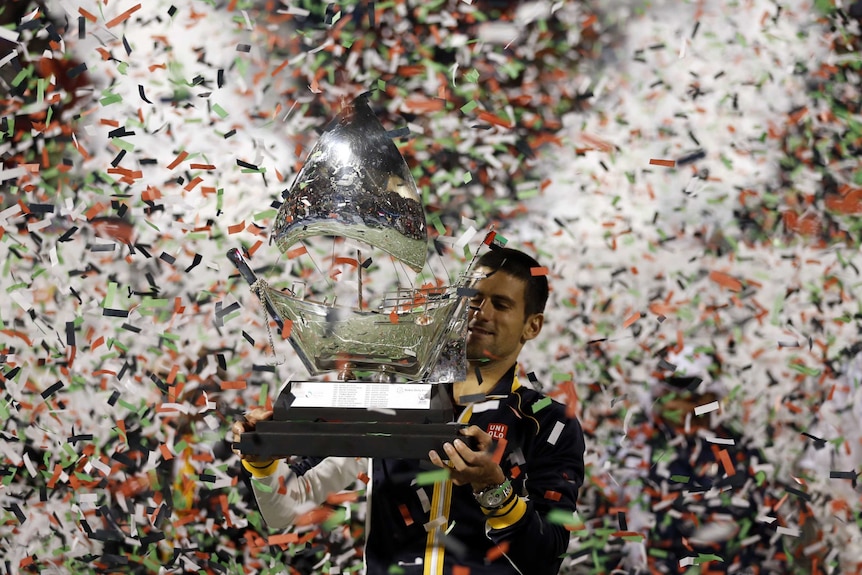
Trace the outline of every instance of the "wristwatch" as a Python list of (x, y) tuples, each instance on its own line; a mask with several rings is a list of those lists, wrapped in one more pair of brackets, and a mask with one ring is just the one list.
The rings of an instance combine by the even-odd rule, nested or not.
[(503, 507), (509, 502), (513, 492), (513, 488), (509, 479), (506, 479), (503, 483), (486, 487), (478, 492), (474, 492), (474, 497), (481, 507), (490, 510), (497, 510)]

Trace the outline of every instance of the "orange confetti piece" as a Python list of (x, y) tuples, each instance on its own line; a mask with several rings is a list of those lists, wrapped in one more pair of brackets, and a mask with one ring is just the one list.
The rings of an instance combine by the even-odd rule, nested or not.
[(164, 460), (167, 461), (171, 460), (174, 456), (166, 444), (161, 444), (159, 447), (161, 453)]
[(643, 534), (633, 531), (617, 531), (612, 534), (613, 537), (636, 537), (643, 538)]
[(188, 152), (183, 151), (166, 167), (169, 169), (174, 169), (189, 156)]
[(411, 526), (414, 522), (409, 510), (405, 504), (399, 504), (399, 510), (401, 514), (406, 526)]
[(358, 493), (353, 491), (341, 493), (332, 493), (327, 496), (326, 502), (333, 505), (337, 505), (348, 502), (354, 502), (358, 501)]
[(97, 17), (93, 14), (84, 9), (79, 7), (78, 9), (78, 13), (86, 19), (93, 23), (97, 23)]
[(222, 390), (241, 390), (246, 388), (246, 380), (236, 380), (234, 381), (222, 381), (220, 385)]
[(666, 167), (675, 167), (675, 160), (655, 159), (650, 159), (649, 164), (654, 165)]
[(507, 439), (503, 438), (498, 439), (496, 447), (492, 458), (495, 463), (500, 464), (506, 448), (507, 444)]
[(193, 190), (194, 188), (195, 187), (203, 181), (201, 177), (195, 177), (194, 179), (190, 180), (188, 184), (184, 187), (184, 190), (189, 191)]
[(548, 276), (549, 272), (548, 268), (544, 266), (538, 267), (532, 267), (530, 270), (531, 276)]
[(292, 320), (287, 319), (283, 321), (283, 326), (281, 331), (281, 335), (283, 339), (288, 339), (292, 332), (292, 328), (293, 324)]
[(122, 13), (113, 19), (106, 23), (106, 27), (110, 28), (119, 24), (128, 19), (132, 14), (140, 9), (142, 5), (140, 3)]
[(282, 534), (270, 535), (267, 540), (268, 545), (279, 545), (292, 543), (296, 543), (299, 539), (299, 535), (295, 533), (286, 533)]
[(98, 203), (93, 206), (84, 213), (85, 218), (88, 220), (95, 218), (98, 214), (105, 210), (107, 206), (102, 203)]
[(737, 279), (726, 273), (718, 271), (712, 271), (709, 275), (709, 279), (732, 291), (742, 291), (743, 287), (742, 283)]
[(453, 566), (452, 573), (452, 575), (470, 575), (470, 571), (469, 567), (463, 566)]
[(389, 315), (390, 322), (393, 324), (397, 324), (399, 321), (399, 317), (396, 311), (394, 309)]
[(722, 465), (727, 476), (731, 476), (735, 475), (735, 469), (729, 455), (728, 450), (724, 449), (719, 452), (719, 459)]
[(558, 492), (550, 490), (547, 490), (544, 494), (544, 498), (547, 499), (554, 501), (560, 501), (562, 495)]
[(623, 328), (627, 328), (629, 327), (639, 319), (641, 318), (641, 314), (640, 312), (636, 312), (627, 318), (623, 324)]
[(434, 98), (433, 99), (418, 97), (408, 98), (404, 101), (403, 108), (407, 111), (418, 113), (426, 113), (439, 111), (444, 108), (445, 103), (444, 99)]
[(307, 248), (303, 245), (296, 248), (289, 250), (286, 254), (289, 259), (293, 259), (307, 253)]
[(488, 550), (486, 554), (486, 558), (489, 562), (493, 562), (501, 557), (508, 551), (509, 545), (507, 541), (502, 541), (500, 544), (496, 545)]
[(238, 233), (244, 230), (245, 226), (245, 224), (244, 219), (243, 221), (237, 224), (232, 225), (228, 226), (228, 230), (230, 236), (230, 234)]

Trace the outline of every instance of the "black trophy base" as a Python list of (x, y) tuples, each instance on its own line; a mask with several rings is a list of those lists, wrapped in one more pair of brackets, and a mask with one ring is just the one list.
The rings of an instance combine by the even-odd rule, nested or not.
[(454, 416), (453, 405), (446, 386), (434, 384), (430, 388), (430, 404), (428, 408), (373, 411), (362, 408), (300, 406), (293, 392), (299, 382), (292, 382), (282, 391), (274, 406), (272, 420), (258, 422), (254, 431), (243, 433), (238, 446), (242, 453), (273, 459), (294, 456), (324, 457), (331, 456), (345, 456), (414, 459), (427, 459), (429, 450), (435, 450), (444, 458), (443, 444), (460, 437), (467, 445), (475, 448), (475, 439), (459, 434), (463, 425), (452, 421)]
[(261, 457), (275, 459), (298, 455), (315, 457), (338, 456), (355, 456), (409, 459), (427, 459), (429, 450), (435, 450), (444, 458), (443, 444), (459, 437), (470, 445), (473, 439), (459, 435), (462, 424), (374, 422), (328, 422), (264, 421), (258, 423), (254, 432), (243, 433), (239, 445), (240, 452), (257, 454)]

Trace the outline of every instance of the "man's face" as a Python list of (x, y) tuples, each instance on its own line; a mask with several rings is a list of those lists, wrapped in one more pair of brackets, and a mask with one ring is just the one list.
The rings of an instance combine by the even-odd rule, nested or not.
[(480, 280), (475, 287), (478, 293), (470, 301), (469, 330), (467, 341), (467, 359), (473, 361), (505, 362), (508, 366), (515, 362), (524, 343), (538, 335), (542, 324), (542, 314), (525, 315), (525, 300), (526, 282), (504, 272), (481, 267), (476, 270), (488, 276)]

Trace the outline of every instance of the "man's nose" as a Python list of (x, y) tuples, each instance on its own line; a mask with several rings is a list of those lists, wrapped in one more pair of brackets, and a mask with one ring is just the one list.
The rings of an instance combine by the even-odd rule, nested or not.
[(487, 307), (485, 306), (486, 300), (482, 299), (477, 302), (471, 302), (470, 307), (471, 312), (474, 317), (480, 315), (486, 315), (486, 311)]

